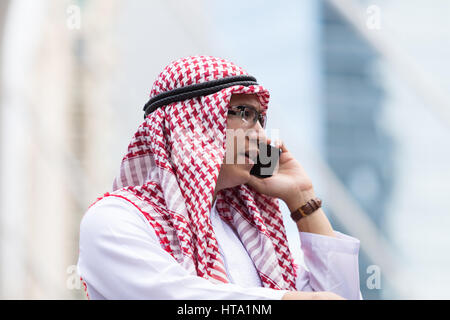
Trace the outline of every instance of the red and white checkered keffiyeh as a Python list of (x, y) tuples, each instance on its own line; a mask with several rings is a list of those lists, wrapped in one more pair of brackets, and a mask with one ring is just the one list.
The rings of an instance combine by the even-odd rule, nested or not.
[[(120, 173), (114, 181), (113, 192), (106, 194), (96, 200), (111, 196), (126, 199), (143, 214), (158, 236), (162, 248), (168, 252), (186, 269), (191, 273), (207, 279), (214, 283), (229, 283), (209, 216), (216, 182), (225, 153), (225, 143), (227, 123), (227, 112), (232, 94), (258, 94), (263, 111), (268, 108), (269, 92), (260, 85), (245, 86), (235, 85), (209, 95), (170, 104), (159, 108), (148, 115), (133, 137), (121, 164)], [(296, 271), (288, 245), (282, 216), (277, 199), (257, 192), (246, 184), (222, 190), (217, 194), (216, 207), (221, 217), (235, 229), (254, 263), (264, 286), (269, 288), (295, 290)], [(150, 96), (185, 86), (237, 75), (248, 75), (243, 69), (223, 59), (206, 56), (194, 56), (177, 60), (166, 67), (154, 83)]]

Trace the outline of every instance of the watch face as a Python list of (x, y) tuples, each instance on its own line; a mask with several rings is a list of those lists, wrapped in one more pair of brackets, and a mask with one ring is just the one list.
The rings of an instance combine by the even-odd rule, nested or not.
[(260, 178), (267, 178), (272, 176), (276, 167), (278, 163), (281, 152), (281, 149), (268, 145), (264, 143), (259, 143), (259, 151), (256, 164), (251, 168), (250, 174), (251, 174)]

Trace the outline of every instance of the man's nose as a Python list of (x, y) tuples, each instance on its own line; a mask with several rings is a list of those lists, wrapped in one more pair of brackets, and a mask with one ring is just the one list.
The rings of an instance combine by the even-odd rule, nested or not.
[(259, 121), (257, 121), (256, 124), (251, 127), (247, 132), (247, 138), (251, 141), (260, 142), (264, 142), (264, 144), (267, 140), (267, 136), (266, 136), (264, 128), (261, 125)]

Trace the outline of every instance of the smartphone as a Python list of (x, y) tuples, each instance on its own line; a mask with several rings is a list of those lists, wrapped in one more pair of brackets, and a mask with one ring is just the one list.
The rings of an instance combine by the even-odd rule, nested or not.
[(260, 178), (267, 178), (272, 176), (275, 169), (279, 161), (279, 158), (282, 151), (280, 149), (264, 143), (259, 143), (259, 151), (257, 157), (257, 162), (253, 166), (249, 173)]

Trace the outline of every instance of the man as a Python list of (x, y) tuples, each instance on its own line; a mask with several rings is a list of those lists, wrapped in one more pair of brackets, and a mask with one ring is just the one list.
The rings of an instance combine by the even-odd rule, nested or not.
[[(360, 299), (358, 268), (359, 240), (334, 231), (321, 208), (321, 200), (315, 197), (312, 183), (302, 167), (281, 141), (276, 144), (282, 150), (276, 172), (269, 178), (261, 178), (250, 174), (261, 142), (272, 143), (264, 134), (269, 93), (241, 68), (226, 60), (205, 56), (194, 56), (175, 61), (166, 67), (154, 83), (149, 100), (145, 107), (145, 118), (130, 143), (111, 193), (107, 193), (90, 206), (81, 223), (78, 271), (84, 282), (90, 299), (356, 299)], [(307, 270), (294, 264), (288, 245), (278, 198), (286, 202), (299, 229)]]

